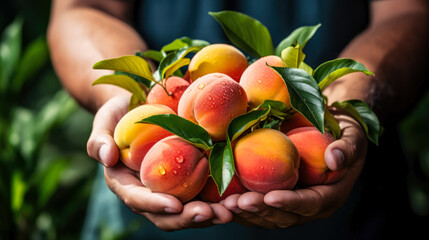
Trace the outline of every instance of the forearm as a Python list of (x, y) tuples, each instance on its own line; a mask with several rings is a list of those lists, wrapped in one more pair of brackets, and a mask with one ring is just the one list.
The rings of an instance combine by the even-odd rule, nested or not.
[[(48, 39), (51, 51), (52, 62), (59, 77), (64, 86), (79, 103), (91, 111), (94, 112), (111, 97), (121, 94), (128, 94), (126, 91), (114, 86), (103, 85), (91, 86), (92, 82), (102, 75), (108, 74), (110, 72), (91, 69), (94, 63), (104, 59), (133, 54), (136, 50), (144, 50), (146, 47), (143, 41), (135, 30), (125, 22), (126, 17), (130, 14), (125, 4), (120, 1), (110, 1), (112, 8), (107, 10), (99, 8), (100, 7), (89, 3), (98, 1), (88, 1), (83, 4), (78, 4), (79, 1), (71, 1), (59, 0), (54, 3), (48, 33)], [(109, 1), (104, 2), (107, 6)]]
[[(412, 7), (396, 7), (392, 10), (387, 7), (392, 4), (401, 4), (402, 0), (377, 1), (372, 4), (373, 13), (372, 22), (369, 28), (352, 41), (342, 53), (340, 57), (350, 58), (361, 62), (371, 71), (375, 73), (375, 77), (368, 77), (360, 73), (351, 74), (332, 84), (325, 92), (331, 102), (339, 100), (360, 99), (368, 103), (383, 121), (407, 108), (421, 93), (424, 78), (423, 74), (429, 65), (425, 59), (429, 55), (427, 43), (429, 39), (428, 33), (429, 25), (428, 9), (426, 3), (417, 4)], [(392, 11), (399, 11), (394, 13)]]

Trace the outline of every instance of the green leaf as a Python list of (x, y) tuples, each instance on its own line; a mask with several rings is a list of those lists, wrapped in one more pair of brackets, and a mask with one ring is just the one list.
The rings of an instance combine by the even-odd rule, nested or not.
[(331, 132), (335, 139), (338, 139), (341, 135), (341, 129), (338, 122), (334, 117), (330, 111), (326, 108), (325, 111), (324, 119), (326, 124), (327, 129)]
[(264, 110), (254, 110), (239, 116), (231, 120), (230, 124), (228, 125), (227, 132), (227, 138), (232, 142), (239, 137), (242, 133), (248, 129), (253, 126), (261, 120), (267, 117), (268, 113), (270, 112), (270, 108), (268, 108)]
[(131, 56), (124, 56), (116, 58), (103, 60), (98, 62), (94, 64), (93, 69), (103, 69), (112, 70), (131, 73), (152, 81), (155, 81), (152, 75), (151, 69), (149, 64), (141, 57), (137, 56), (129, 55)]
[(7, 26), (3, 32), (0, 44), (0, 92), (4, 92), (9, 86), (10, 82), (12, 79), (12, 75), (15, 69), (20, 57), (21, 53), (21, 39), (22, 35), (23, 19), (18, 17), (8, 26)]
[(281, 112), (286, 112), (288, 109), (286, 105), (282, 102), (268, 99), (266, 100), (256, 108), (254, 109), (265, 108), (271, 108), (271, 110), (275, 110)]
[(147, 79), (131, 73), (123, 72), (119, 71), (115, 71), (114, 74), (115, 75), (125, 75), (131, 78), (138, 83), (143, 85), (150, 89), (150, 88), (154, 82)]
[(167, 53), (167, 52), (179, 50), (186, 47), (190, 47), (197, 46), (202, 48), (210, 44), (206, 41), (202, 40), (192, 39), (188, 37), (182, 37), (177, 39), (176, 39), (172, 42), (162, 47), (161, 50), (162, 53)]
[(165, 75), (167, 78), (172, 75), (178, 70), (182, 67), (189, 65), (190, 61), (190, 59), (188, 58), (183, 58), (171, 66), (165, 73)]
[(132, 94), (130, 98), (130, 102), (128, 107), (128, 111), (130, 111), (135, 108), (141, 105), (142, 103), (142, 102), (137, 95), (133, 94)]
[(299, 112), (309, 121), (321, 132), (324, 133), (324, 118), (325, 106), (323, 96), (317, 84), (313, 78), (305, 71), (301, 69), (294, 68), (290, 68), (276, 67), (270, 66), (282, 77), (286, 84), (289, 94), (292, 107)]
[(273, 121), (265, 123), (262, 127), (263, 128), (267, 128), (274, 129), (278, 130), (280, 126), (281, 120), (273, 120)]
[(282, 40), (276, 48), (275, 53), (277, 56), (281, 56), (282, 51), (286, 48), (290, 46), (298, 44), (303, 49), (308, 41), (312, 38), (318, 29), (321, 25), (322, 24), (317, 24), (319, 25), (311, 26), (305, 26), (295, 29), (289, 36)]
[(375, 113), (371, 110), (367, 104), (360, 100), (347, 100), (349, 101), (338, 102), (334, 102), (331, 106), (337, 107), (346, 111), (347, 112), (358, 121), (364, 130), (366, 134), (368, 139), (375, 144), (378, 145), (379, 137), (381, 133), (381, 128), (379, 120)]
[(303, 61), (305, 57), (305, 55), (302, 50), (302, 48), (298, 45), (294, 46), (290, 46), (281, 51), (281, 58), (288, 68), (298, 68), (301, 64)]
[(308, 65), (304, 62), (302, 62), (299, 66), (299, 68), (304, 70), (305, 71), (310, 75), (312, 76), (314, 71), (312, 67)]
[(16, 74), (11, 86), (11, 87), (16, 93), (20, 90), (24, 82), (34, 75), (44, 66), (45, 66), (49, 59), (49, 52), (46, 40), (42, 36), (31, 42), (26, 49), (23, 54), (23, 55), (18, 64)]
[(164, 56), (160, 51), (152, 50), (148, 50), (142, 53), (138, 53), (137, 56), (144, 57), (144, 58), (148, 58), (157, 62), (160, 62), (164, 57)]
[(188, 120), (174, 114), (161, 114), (159, 115), (154, 115), (141, 120), (137, 123), (144, 123), (155, 124), (180, 137), (194, 145), (202, 149), (207, 150), (211, 149), (213, 146), (210, 136), (206, 130), (200, 126)]
[(231, 42), (239, 48), (256, 58), (258, 58), (269, 55), (272, 55), (274, 51), (271, 36), (268, 30), (262, 23), (257, 20), (246, 15), (238, 12), (230, 11), (222, 11), (218, 12), (209, 12), (209, 14), (215, 18), (221, 25), (226, 35)]
[(337, 79), (347, 74), (355, 72), (362, 72), (368, 75), (375, 75), (367, 69), (364, 65), (356, 61), (349, 59), (342, 58), (340, 59), (336, 59), (323, 63), (315, 69), (313, 76), (319, 85), (321, 90), (325, 89), (328, 85)]
[(147, 102), (146, 101), (146, 95), (144, 91), (137, 82), (132, 79), (132, 78), (125, 75), (117, 75), (111, 74), (113, 75), (106, 75), (102, 76), (96, 80), (94, 81), (92, 85), (105, 84), (109, 84), (113, 85), (118, 86), (127, 90), (130, 92), (143, 103)]
[(198, 51), (203, 47), (199, 46), (194, 46), (190, 47), (186, 47), (176, 51), (170, 52), (160, 63), (157, 71), (158, 77), (160, 81), (169, 77), (174, 71), (172, 72), (168, 70), (172, 69), (178, 69), (178, 66), (182, 67), (184, 62), (182, 59), (189, 53), (192, 52), (196, 52)]
[(225, 191), (234, 175), (235, 171), (234, 161), (232, 149), (230, 141), (227, 138), (227, 142), (219, 142), (214, 145), (211, 151), (209, 159), (210, 171), (212, 177), (218, 188), (219, 193), (220, 197)]
[[(368, 139), (376, 145), (378, 145), (382, 129), (378, 118), (376, 115), (369, 107), (366, 103), (360, 100), (354, 99), (355, 100), (351, 100), (345, 101), (352, 106), (359, 115), (361, 117), (357, 118), (352, 114), (352, 116), (356, 118), (363, 127), (367, 136)], [(346, 111), (350, 109), (351, 109), (351, 107), (347, 107)]]

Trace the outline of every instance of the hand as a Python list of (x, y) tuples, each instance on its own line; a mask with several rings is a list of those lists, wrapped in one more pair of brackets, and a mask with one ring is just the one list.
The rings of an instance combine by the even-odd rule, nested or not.
[(105, 167), (105, 176), (106, 182), (110, 189), (132, 210), (136, 213), (144, 216), (162, 230), (167, 231), (171, 231), (189, 228), (207, 227), (216, 224), (226, 223), (232, 221), (232, 213), (220, 204), (211, 204), (199, 201), (192, 201), (183, 205), (178, 199), (168, 194), (159, 193), (155, 193), (142, 185), (137, 173), (119, 162), (113, 167), (109, 168)]
[(342, 132), (341, 138), (329, 145), (325, 152), (325, 160), (328, 167), (332, 170), (347, 169), (346, 175), (340, 180), (334, 184), (314, 186), (295, 190), (280, 190), (272, 191), (264, 195), (256, 192), (249, 192), (239, 195), (232, 195), (225, 199), (223, 203), (229, 209), (236, 214), (234, 220), (245, 225), (261, 226), (267, 228), (284, 228), (322, 218), (327, 218), (343, 205), (347, 199), (363, 167), (367, 149), (367, 139), (360, 125), (352, 118), (342, 113), (334, 112), (335, 116), (339, 122)]
[(87, 145), (88, 155), (97, 160), (105, 166), (105, 178), (108, 186), (122, 201), (136, 213), (146, 217), (162, 230), (166, 231), (170, 231), (188, 228), (204, 227), (214, 224), (226, 223), (232, 220), (232, 213), (220, 204), (210, 204), (198, 201), (189, 202), (184, 205), (176, 198), (168, 194), (154, 193), (149, 189), (143, 186), (139, 178), (138, 173), (126, 167), (120, 162), (118, 162), (119, 152), (113, 138), (114, 129), (118, 122), (128, 111), (129, 97), (125, 95), (112, 98), (101, 107), (94, 118), (93, 128)]

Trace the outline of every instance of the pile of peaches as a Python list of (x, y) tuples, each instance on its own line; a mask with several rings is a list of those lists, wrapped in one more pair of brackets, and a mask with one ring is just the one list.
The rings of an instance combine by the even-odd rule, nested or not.
[[(114, 134), (114, 139), (120, 151), (120, 160), (129, 168), (138, 172), (143, 185), (155, 192), (169, 193), (185, 203), (197, 197), (208, 202), (218, 202), (230, 195), (250, 191), (265, 193), (274, 190), (291, 189), (313, 185), (334, 183), (346, 174), (345, 170), (332, 171), (327, 167), (324, 157), (327, 146), (341, 136), (341, 130), (337, 122), (326, 106), (326, 97), (322, 95), (322, 90), (336, 79), (349, 73), (358, 72), (373, 75), (362, 64), (350, 59), (337, 59), (326, 62), (313, 69), (304, 62), (305, 55), (302, 49), (320, 25), (299, 28), (293, 32), (274, 49), (267, 29), (258, 21), (240, 13), (226, 12), (210, 13), (220, 22), (233, 44), (210, 44), (201, 40), (194, 40), (184, 37), (176, 40), (157, 51), (146, 51), (143, 55), (127, 56), (99, 61), (93, 68), (116, 70), (115, 74), (104, 76), (96, 80), (93, 84), (113, 84), (129, 90), (132, 94), (128, 113), (118, 122)], [(345, 110), (361, 124), (369, 140), (377, 144), (380, 127), (376, 116), (365, 103), (358, 99), (342, 102), (334, 102), (333, 106)], [(147, 58), (159, 63), (156, 72), (152, 70)], [(247, 58), (238, 48), (250, 53), (254, 58)], [(236, 22), (244, 23), (236, 26)]]
[(147, 123), (136, 123), (143, 119), (154, 115), (165, 114), (175, 114), (200, 126), (206, 130), (213, 142), (225, 141), (229, 124), (235, 118), (257, 108), (267, 99), (281, 102), (286, 106), (290, 106), (289, 96), (285, 82), (279, 74), (269, 66), (286, 67), (281, 58), (274, 55), (261, 58), (249, 65), (246, 56), (232, 45), (222, 44), (212, 44), (203, 48), (192, 57), (185, 77), (172, 76), (164, 80), (164, 85), (156, 85), (148, 92), (146, 103), (131, 110), (119, 121), (114, 133), (114, 138), (120, 150), (122, 163), (140, 173), (142, 184), (155, 192), (168, 193), (177, 197), (185, 203), (198, 195), (205, 201), (216, 202), (231, 194), (252, 191), (266, 193), (273, 190), (294, 188), (298, 182), (302, 186), (330, 183), (339, 179), (345, 173), (329, 171), (324, 161), (324, 150), (334, 139), (330, 132), (321, 133), (297, 111), (276, 128), (259, 128), (248, 130), (232, 143), (235, 173), (225, 191), (221, 196), (210, 174), (209, 161), (210, 152), (196, 146), (160, 126)]

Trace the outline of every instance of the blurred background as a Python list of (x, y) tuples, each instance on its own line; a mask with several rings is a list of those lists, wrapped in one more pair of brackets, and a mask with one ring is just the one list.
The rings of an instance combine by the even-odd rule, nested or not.
[[(49, 53), (45, 35), (49, 18), (50, 0), (17, 0), (0, 2), (0, 178), (0, 203), (2, 207), (0, 214), (0, 239), (79, 239), (86, 209), (94, 180), (97, 163), (86, 155), (86, 144), (91, 128), (93, 116), (78, 106), (62, 88), (50, 62)], [(429, 145), (427, 140), (429, 132), (429, 93), (419, 103), (404, 119), (398, 127), (403, 140), (402, 146), (406, 154), (409, 169), (408, 174), (409, 203), (415, 214), (426, 219), (429, 215)]]

